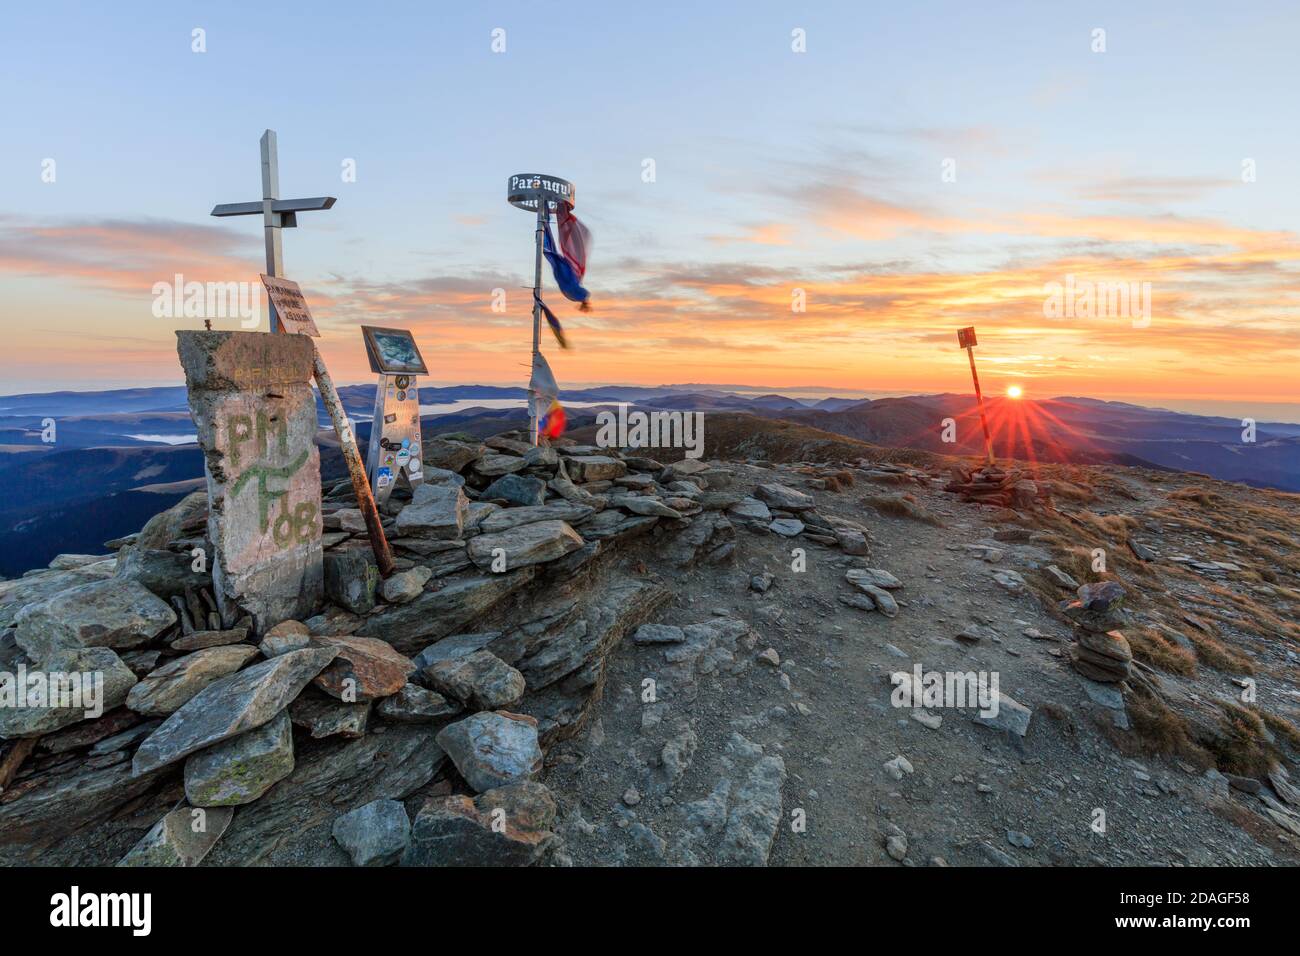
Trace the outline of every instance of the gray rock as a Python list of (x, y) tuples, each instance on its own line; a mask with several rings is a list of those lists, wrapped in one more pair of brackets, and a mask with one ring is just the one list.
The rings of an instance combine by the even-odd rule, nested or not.
[(797, 519), (789, 518), (779, 518), (772, 521), (769, 526), (769, 530), (777, 534), (787, 537), (794, 537), (805, 531), (805, 524)]
[(845, 579), (865, 592), (870, 593), (868, 589), (873, 587), (889, 590), (902, 588), (903, 584), (898, 578), (889, 572), (881, 569), (852, 569), (846, 572)]
[(1021, 594), (1026, 593), (1028, 589), (1026, 581), (1018, 571), (1007, 569), (993, 571), (993, 579), (1001, 587), (1014, 594)]
[(411, 503), (407, 504), (398, 515), (394, 527), (397, 536), (446, 540), (460, 539), (468, 516), (469, 502), (461, 486), (451, 484), (421, 484), (414, 491)]
[(862, 556), (869, 555), (870, 551), (869, 543), (863, 533), (849, 529), (835, 529), (835, 535), (837, 542), (844, 553), (849, 555)]
[(670, 625), (648, 623), (640, 626), (632, 636), (633, 644), (644, 645), (677, 644), (683, 643), (687, 638), (682, 628)]
[(497, 631), (482, 632), (448, 636), (427, 647), (412, 658), (412, 663), (418, 671), (437, 661), (442, 661), (469, 654), (487, 647), (490, 643), (501, 637), (501, 632)]
[(899, 605), (890, 592), (884, 589), (871, 585), (867, 585), (862, 588), (866, 596), (870, 597), (876, 609), (887, 617), (896, 617), (899, 612)]
[(537, 721), (532, 717), (500, 711), (479, 713), (445, 727), (437, 736), (437, 741), (472, 788), (480, 792), (535, 778), (542, 769), (542, 753), (538, 742)]
[(769, 506), (782, 510), (795, 512), (810, 510), (815, 507), (815, 501), (813, 497), (790, 487), (777, 483), (764, 483), (756, 486), (754, 496)]
[(535, 571), (530, 566), (511, 572), (454, 580), (435, 590), (427, 590), (409, 604), (389, 607), (369, 616), (358, 632), (361, 636), (380, 636), (401, 652), (416, 651), (441, 638), (464, 629), (466, 625), (479, 621), (499, 602), (531, 582)]
[(723, 865), (744, 866), (766, 866), (773, 840), (782, 815), (782, 788), (787, 776), (783, 760), (777, 756), (764, 756), (754, 765), (744, 783), (735, 790), (726, 825), (717, 854), (717, 862)]
[(482, 493), (483, 500), (504, 499), (512, 505), (523, 507), (538, 507), (543, 505), (545, 498), (546, 484), (534, 476), (509, 474), (501, 477), (490, 484)]
[(356, 867), (387, 866), (397, 862), (406, 850), (411, 838), (411, 824), (404, 805), (396, 800), (382, 799), (364, 805), (337, 818), (332, 827), (332, 836), (347, 853)]
[(643, 516), (653, 516), (677, 519), (683, 517), (680, 512), (668, 506), (655, 497), (644, 495), (624, 495), (611, 500), (614, 505), (632, 513)]
[(357, 614), (365, 614), (375, 607), (375, 597), (378, 580), (378, 569), (369, 550), (363, 551), (357, 547), (326, 552), (323, 558), (325, 595), (330, 601)]
[(459, 473), (468, 465), (478, 460), (487, 451), (482, 444), (469, 444), (458, 441), (436, 438), (425, 442), (422, 458), (427, 465)]
[(127, 707), (138, 713), (156, 716), (171, 714), (212, 682), (237, 671), (257, 655), (257, 649), (247, 645), (226, 645), (203, 649), (176, 659), (151, 673), (133, 687), (126, 700)]
[(386, 602), (392, 604), (404, 604), (416, 598), (433, 575), (433, 571), (429, 567), (417, 566), (408, 570), (395, 573), (381, 583), (379, 589), (381, 595)]
[(164, 815), (116, 865), (123, 867), (197, 867), (225, 833), (234, 815), (234, 810), (219, 808), (203, 810), (182, 806)]
[(187, 759), (184, 770), (185, 795), (192, 805), (201, 807), (238, 806), (257, 800), (279, 781), (291, 774), (294, 768), (294, 755), (291, 720), (283, 711), (264, 725), (194, 754)]
[(491, 569), (498, 549), (503, 553), (506, 571), (554, 560), (582, 547), (585, 541), (564, 521), (545, 521), (520, 526), (497, 534), (483, 534), (471, 539), (468, 545), (469, 558), (481, 569)]
[(477, 710), (493, 710), (514, 704), (524, 695), (525, 679), (521, 673), (488, 651), (480, 650), (469, 654), (431, 663), (420, 672), (420, 679), (435, 691), (460, 701)]
[(524, 459), (515, 455), (487, 453), (474, 464), (474, 470), (480, 474), (489, 477), (505, 475), (519, 471), (526, 467)]
[(138, 546), (123, 548), (116, 561), (115, 578), (135, 581), (157, 596), (165, 600), (175, 596), (183, 596), (186, 591), (212, 586), (211, 576), (207, 571), (199, 572), (193, 570), (194, 559), (186, 552), (157, 549), (144, 549)]
[(137, 750), (133, 761), (134, 773), (138, 775), (179, 760), (194, 752), (256, 728), (268, 722), (298, 696), (311, 680), (332, 661), (337, 653), (335, 649), (309, 648), (286, 653), (216, 681), (206, 687), (168, 718)]
[(134, 648), (152, 640), (177, 621), (176, 614), (169, 605), (136, 581), (115, 578), (80, 585), (61, 592), (43, 601), (25, 607), (14, 616), (17, 625), (16, 642), (33, 662), (42, 663), (55, 648), (97, 647)]
[(997, 714), (986, 717), (976, 712), (974, 718), (977, 722), (993, 729), (1002, 730), (1024, 737), (1028, 729), (1032, 715), (1032, 710), (1019, 703), (1012, 698), (999, 692), (997, 703)]

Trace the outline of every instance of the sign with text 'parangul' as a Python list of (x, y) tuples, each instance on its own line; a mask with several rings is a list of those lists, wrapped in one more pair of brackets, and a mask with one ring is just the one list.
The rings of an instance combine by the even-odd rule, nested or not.
[(539, 201), (547, 201), (549, 209), (554, 209), (558, 203), (575, 204), (576, 191), (572, 183), (558, 177), (535, 173), (514, 174), (509, 178), (507, 197), (508, 201), (518, 208), (537, 211)]
[(277, 314), (284, 331), (291, 334), (303, 334), (314, 337), (321, 337), (299, 286), (295, 281), (263, 274), (260, 277)]

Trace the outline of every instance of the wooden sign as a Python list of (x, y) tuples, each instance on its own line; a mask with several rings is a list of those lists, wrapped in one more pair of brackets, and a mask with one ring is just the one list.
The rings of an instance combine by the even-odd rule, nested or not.
[(959, 347), (964, 348), (970, 348), (977, 345), (976, 335), (974, 327), (967, 327), (958, 330)]
[(262, 274), (261, 278), (284, 332), (292, 334), (303, 334), (314, 337), (321, 337), (303, 295), (297, 283), (286, 279)]

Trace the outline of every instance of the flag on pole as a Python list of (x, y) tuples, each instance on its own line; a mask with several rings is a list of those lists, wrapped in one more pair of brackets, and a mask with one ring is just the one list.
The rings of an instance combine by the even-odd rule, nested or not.
[(562, 434), (566, 425), (566, 414), (558, 399), (559, 389), (549, 365), (539, 350), (533, 354), (533, 363), (529, 386), (531, 409), (537, 415), (539, 435), (548, 439), (554, 439)]
[(535, 291), (534, 297), (542, 312), (545, 317), (552, 332), (561, 348), (565, 349), (569, 348), (564, 331), (557, 318), (554, 314)]
[(572, 204), (560, 202), (557, 206), (557, 227), (560, 250), (571, 265), (579, 281), (585, 276), (588, 252), (591, 242), (591, 232), (572, 212)]
[(579, 303), (580, 311), (589, 311), (590, 293), (581, 284), (580, 276), (568, 258), (557, 251), (548, 220), (544, 223), (543, 253), (550, 264), (555, 282), (567, 299)]

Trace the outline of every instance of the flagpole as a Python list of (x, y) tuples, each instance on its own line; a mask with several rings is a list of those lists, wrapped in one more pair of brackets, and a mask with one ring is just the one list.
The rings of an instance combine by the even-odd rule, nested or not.
[[(534, 301), (533, 306), (532, 355), (530, 359), (530, 368), (535, 371), (536, 365), (536, 357), (539, 351), (540, 320), (541, 316), (541, 302), (540, 291), (542, 278), (543, 234), (546, 212), (546, 198), (539, 198), (536, 232)], [(533, 446), (539, 445), (539, 425), (537, 403), (530, 393), (529, 398), (530, 422), (530, 441)]]

